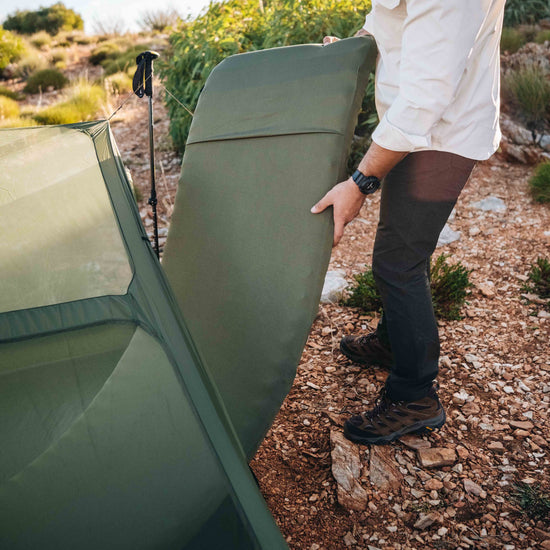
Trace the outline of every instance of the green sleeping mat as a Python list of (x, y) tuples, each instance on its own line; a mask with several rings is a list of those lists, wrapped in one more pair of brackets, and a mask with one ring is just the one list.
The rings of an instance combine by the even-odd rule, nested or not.
[(163, 265), (195, 344), (215, 382), (248, 458), (253, 456), (289, 390), (318, 305), (331, 250), (333, 228), (331, 211), (315, 216), (309, 210), (344, 174), (347, 156), (365, 88), (377, 54), (373, 38), (359, 37), (339, 41), (328, 46), (300, 45), (230, 56), (213, 70), (199, 99), (186, 146), (181, 177), (163, 261)]
[(8, 550), (282, 550), (288, 548), (268, 511), (249, 470), (238, 439), (193, 344), (169, 286), (148, 241), (107, 122), (94, 122), (66, 126), (0, 130), (0, 395), (0, 548)]

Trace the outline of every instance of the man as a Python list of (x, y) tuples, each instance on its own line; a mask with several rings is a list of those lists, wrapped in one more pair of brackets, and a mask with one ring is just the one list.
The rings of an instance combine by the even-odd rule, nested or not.
[[(434, 429), (443, 426), (446, 417), (434, 381), (438, 373), (439, 337), (432, 306), (429, 279), (429, 260), (446, 221), (477, 160), (487, 159), (497, 150), (500, 139), (499, 118), (499, 47), (505, 0), (374, 0), (363, 29), (358, 34), (371, 34), (376, 40), (379, 52), (376, 71), (376, 103), (380, 121), (372, 136), (373, 142), (352, 177), (336, 185), (311, 209), (316, 215), (332, 205), (334, 221), (334, 247), (340, 241), (346, 224), (357, 216), (367, 196), (378, 189), (383, 178), (379, 223), (374, 246), (372, 268), (382, 298), (384, 313), (376, 331), (366, 335), (344, 337), (341, 342), (341, 352), (355, 362), (385, 366), (391, 370), (375, 406), (368, 411), (345, 421), (344, 432), (349, 439), (364, 444), (387, 443), (406, 433)], [(325, 37), (324, 44), (333, 41), (335, 37)]]

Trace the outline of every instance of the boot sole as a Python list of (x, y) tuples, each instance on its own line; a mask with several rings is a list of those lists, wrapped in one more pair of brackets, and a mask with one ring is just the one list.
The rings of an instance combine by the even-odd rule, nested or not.
[(375, 437), (361, 436), (349, 431), (347, 420), (344, 424), (344, 434), (346, 438), (353, 442), (368, 445), (381, 445), (390, 443), (393, 441), (406, 434), (412, 433), (421, 434), (430, 433), (444, 425), (446, 421), (446, 415), (443, 407), (439, 415), (430, 419), (416, 422), (397, 431), (384, 436)]
[(382, 360), (371, 359), (367, 359), (362, 356), (356, 355), (347, 348), (340, 341), (340, 352), (349, 359), (353, 362), (367, 366), (378, 366), (384, 369), (389, 371), (393, 363)]

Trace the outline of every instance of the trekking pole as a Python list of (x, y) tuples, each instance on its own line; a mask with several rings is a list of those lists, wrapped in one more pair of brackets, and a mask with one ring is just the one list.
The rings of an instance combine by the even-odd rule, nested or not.
[(133, 90), (136, 95), (141, 98), (145, 95), (149, 98), (149, 138), (150, 162), (151, 194), (148, 203), (152, 207), (154, 230), (154, 237), (155, 251), (158, 259), (160, 257), (159, 248), (158, 229), (157, 206), (157, 199), (155, 179), (154, 145), (153, 132), (153, 61), (159, 57), (159, 53), (152, 51), (146, 51), (139, 54), (136, 59), (137, 68), (133, 80)]

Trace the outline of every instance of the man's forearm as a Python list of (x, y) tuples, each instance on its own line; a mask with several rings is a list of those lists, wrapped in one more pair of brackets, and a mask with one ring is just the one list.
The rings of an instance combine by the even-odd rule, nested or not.
[(372, 143), (358, 166), (359, 171), (368, 176), (372, 175), (382, 179), (386, 176), (388, 172), (408, 154), (407, 152), (399, 152), (386, 149), (373, 142)]

